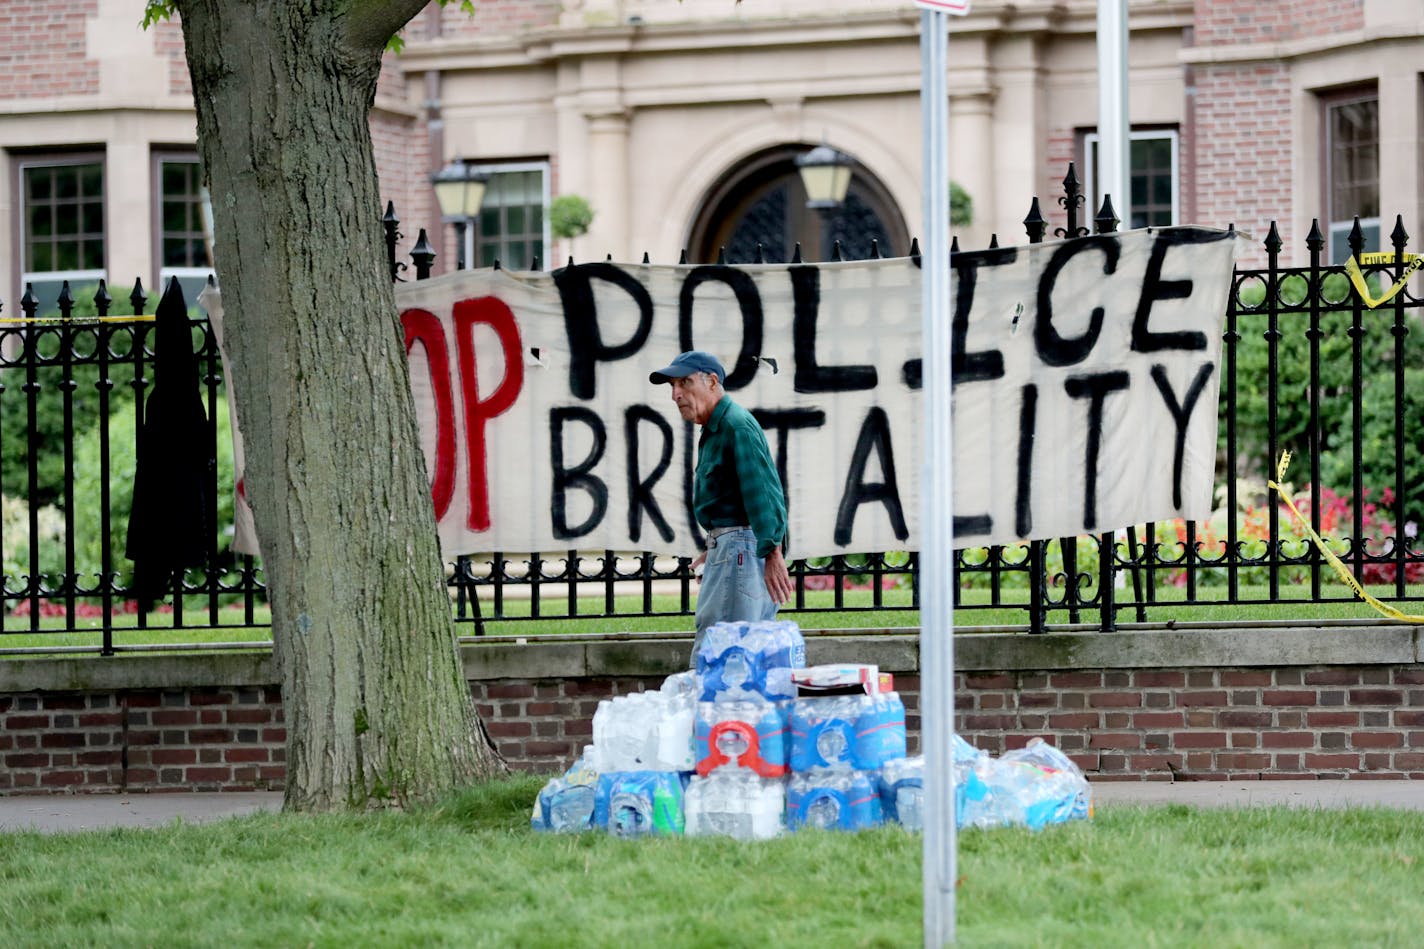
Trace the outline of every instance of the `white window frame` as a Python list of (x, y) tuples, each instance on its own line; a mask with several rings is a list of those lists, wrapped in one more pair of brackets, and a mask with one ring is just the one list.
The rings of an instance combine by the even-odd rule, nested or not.
[[(493, 174), (505, 172), (518, 172), (537, 171), (541, 173), (543, 212), (541, 226), (544, 258), (541, 262), (545, 268), (550, 267), (551, 239), (549, 206), (551, 201), (551, 164), (548, 160), (494, 163), (481, 163), (469, 162), (470, 166), (482, 172)], [(465, 228), (464, 238), (463, 257), (469, 267), (475, 267), (476, 234), (479, 222), (477, 217), (470, 220)]]
[[(1170, 128), (1159, 129), (1135, 129), (1130, 132), (1129, 142), (1166, 139), (1170, 142), (1172, 193), (1170, 227), (1181, 223), (1180, 134), (1179, 130)], [(1101, 207), (1102, 197), (1097, 192), (1095, 152), (1098, 148), (1101, 135), (1096, 131), (1086, 133), (1084, 140), (1085, 171), (1084, 194), (1088, 200), (1087, 219), (1090, 223)], [(1119, 226), (1123, 229), (1130, 228), (1130, 220), (1124, 220)], [(1116, 209), (1121, 217), (1121, 202), (1116, 202)]]

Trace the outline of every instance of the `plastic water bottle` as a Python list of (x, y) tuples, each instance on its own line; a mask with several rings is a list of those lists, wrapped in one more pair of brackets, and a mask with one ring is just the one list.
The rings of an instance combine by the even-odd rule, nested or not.
[(615, 836), (630, 837), (653, 835), (664, 836), (682, 834), (685, 826), (684, 807), (684, 777), (674, 772), (656, 771), (641, 771), (600, 775), (595, 796), (593, 822)]
[(697, 773), (704, 776), (720, 768), (743, 768), (767, 778), (783, 776), (788, 770), (787, 703), (772, 703), (758, 697), (754, 700), (699, 703), (694, 736)]
[(793, 774), (787, 787), (787, 825), (793, 830), (809, 827), (846, 830), (858, 830), (878, 825), (883, 817), (876, 776), (871, 772), (836, 769), (816, 769), (808, 772)]
[(688, 783), (685, 800), (686, 816), (685, 833), (689, 836), (719, 835), (744, 840), (773, 838), (783, 833), (786, 798), (785, 779), (763, 778), (751, 771), (722, 769), (705, 776), (693, 776)]
[(898, 822), (908, 830), (923, 830), (923, 755), (887, 761), (881, 770), (879, 786), (884, 817), (887, 822)]

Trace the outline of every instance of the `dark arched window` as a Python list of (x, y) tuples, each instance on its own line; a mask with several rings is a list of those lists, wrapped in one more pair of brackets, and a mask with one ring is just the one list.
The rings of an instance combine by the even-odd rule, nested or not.
[(715, 261), (723, 247), (729, 264), (754, 262), (759, 243), (766, 263), (789, 263), (799, 242), (804, 260), (817, 261), (829, 258), (834, 241), (839, 241), (844, 259), (869, 258), (873, 239), (883, 257), (907, 255), (909, 239), (902, 215), (882, 184), (858, 163), (854, 168), (845, 203), (829, 213), (807, 209), (806, 196), (794, 159), (807, 150), (806, 146), (788, 145), (758, 153), (735, 167), (712, 190), (692, 230), (688, 258), (695, 263)]

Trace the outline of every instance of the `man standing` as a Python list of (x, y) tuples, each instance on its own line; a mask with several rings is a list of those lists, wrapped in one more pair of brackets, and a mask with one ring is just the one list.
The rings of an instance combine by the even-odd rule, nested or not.
[(695, 350), (679, 354), (670, 365), (649, 375), (653, 384), (671, 383), (673, 399), (683, 419), (702, 426), (694, 482), (694, 517), (707, 535), (707, 547), (693, 562), (694, 571), (705, 564), (697, 603), (694, 657), (708, 626), (722, 621), (759, 621), (773, 618), (779, 606), (789, 601), (794, 590), (781, 550), (788, 532), (784, 493), (763, 430), (749, 411), (733, 402), (723, 389), (726, 373), (721, 363), (709, 353)]

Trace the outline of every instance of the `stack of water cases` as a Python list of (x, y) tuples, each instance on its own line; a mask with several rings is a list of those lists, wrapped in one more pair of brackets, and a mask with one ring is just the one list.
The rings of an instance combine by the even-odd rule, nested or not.
[(695, 675), (689, 672), (669, 677), (658, 691), (629, 694), (600, 702), (593, 719), (594, 742), (567, 773), (548, 782), (537, 799), (530, 824), (536, 829), (563, 832), (600, 829), (618, 836), (676, 835), (684, 832), (684, 797), (688, 777), (693, 768), (692, 733), (697, 694)]
[[(884, 768), (906, 758), (905, 710), (897, 694), (889, 689), (889, 677), (882, 677), (873, 666), (819, 666), (797, 673), (798, 695), (791, 710), (791, 775), (787, 793), (787, 824), (793, 830), (809, 827), (855, 831), (880, 824), (885, 814), (881, 793)], [(918, 820), (918, 808), (909, 807), (908, 798), (914, 794), (914, 775), (896, 773), (889, 791), (896, 804), (903, 795), (907, 815)]]
[(757, 623), (720, 623), (708, 628), (694, 659), (699, 690), (694, 733), (695, 775), (691, 777), (686, 790), (686, 831), (689, 835), (718, 834), (744, 839), (763, 839), (780, 835), (785, 825), (786, 781), (789, 766), (788, 717), (795, 692), (791, 674), (804, 666), (805, 648), (801, 633), (795, 623), (772, 621)]

